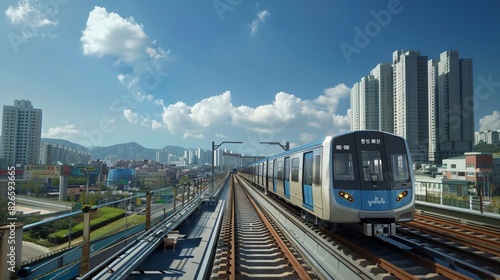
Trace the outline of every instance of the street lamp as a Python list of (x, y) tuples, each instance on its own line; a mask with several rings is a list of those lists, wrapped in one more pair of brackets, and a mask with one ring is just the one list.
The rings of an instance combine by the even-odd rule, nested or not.
[(282, 147), (285, 151), (288, 151), (289, 149), (289, 142), (285, 142), (287, 143), (284, 145), (280, 144), (282, 143), (276, 142), (261, 142), (259, 143), (263, 144), (278, 145)]
[(214, 190), (214, 154), (215, 150), (217, 150), (222, 144), (227, 143), (237, 144), (241, 144), (244, 142), (236, 141), (224, 141), (221, 143), (217, 145), (216, 146), (213, 140), (212, 142), (212, 160), (211, 164), (212, 168), (212, 179), (211, 183), (212, 191)]

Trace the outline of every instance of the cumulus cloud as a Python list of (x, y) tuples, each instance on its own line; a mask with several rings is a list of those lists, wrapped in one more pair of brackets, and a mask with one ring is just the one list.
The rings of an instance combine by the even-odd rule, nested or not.
[[(201, 137), (202, 133), (218, 127), (226, 126), (239, 127), (256, 133), (271, 133), (289, 130), (295, 130), (299, 129), (301, 141), (307, 142), (314, 138), (331, 133), (347, 131), (351, 128), (349, 115), (337, 114), (338, 99), (348, 97), (349, 88), (342, 84), (332, 88), (325, 89), (324, 93), (313, 100), (303, 100), (295, 95), (283, 92), (277, 93), (272, 104), (266, 104), (255, 107), (233, 105), (231, 98), (231, 93), (227, 91), (221, 94), (204, 99), (191, 106), (181, 101), (164, 107), (161, 116), (161, 120), (151, 120), (152, 129), (166, 129), (173, 134), (177, 132), (183, 132), (185, 137)], [(309, 130), (318, 132), (316, 133), (306, 132)]]
[(269, 11), (265, 10), (262, 11), (261, 11), (257, 14), (257, 18), (254, 20), (249, 24), (250, 32), (251, 35), (255, 35), (260, 27), (265, 23), (266, 18), (270, 16), (270, 15)]
[(479, 123), (480, 125), (480, 131), (491, 130), (500, 130), (500, 112), (498, 111), (493, 111), (491, 115), (487, 115), (480, 119)]
[(125, 65), (122, 69), (129, 69), (117, 75), (117, 79), (131, 92), (137, 97), (139, 101), (145, 100), (152, 101), (153, 99), (145, 90), (151, 91), (155, 89), (167, 74), (163, 70), (164, 64), (169, 58), (170, 50), (167, 51), (160, 47), (156, 47), (156, 41), (152, 40), (146, 33), (142, 24), (137, 23), (133, 17), (125, 18), (114, 12), (109, 12), (103, 7), (95, 6), (88, 16), (85, 29), (83, 30), (80, 40), (82, 44), (82, 51), (84, 55), (100, 57), (108, 57), (114, 60), (116, 65)]
[(337, 108), (339, 103), (339, 100), (343, 98), (348, 97), (350, 92), (349, 88), (344, 84), (340, 84), (338, 85), (324, 90), (324, 94), (315, 99), (314, 102), (318, 104), (327, 106), (330, 110), (330, 112), (334, 112)]
[(222, 93), (224, 94), (204, 99), (192, 106), (190, 106), (182, 102), (178, 102), (163, 108), (162, 118), (161, 121), (152, 120), (152, 129), (165, 128), (172, 133), (180, 131), (184, 131), (185, 137), (208, 130), (217, 126), (226, 125), (226, 121), (231, 115), (232, 110), (231, 97), (229, 92)]
[(136, 23), (133, 17), (123, 18), (119, 15), (112, 12), (108, 13), (104, 7), (95, 6), (93, 10), (89, 13), (85, 29), (82, 33), (81, 41), (83, 45), (83, 53), (86, 55), (96, 55), (100, 57), (104, 55), (109, 55), (114, 56), (123, 61), (129, 63), (135, 62), (144, 52), (149, 39), (143, 30), (143, 26)]
[(42, 133), (42, 137), (47, 138), (58, 138), (70, 140), (74, 140), (77, 137), (82, 135), (82, 132), (75, 128), (75, 125), (71, 124), (65, 124), (67, 125), (52, 127), (54, 128), (49, 128), (47, 133)]
[(57, 13), (57, 10), (54, 10), (52, 6), (45, 4), (40, 1), (34, 0), (19, 0), (16, 6), (9, 6), (5, 12), (5, 14), (10, 20), (12, 24), (19, 25), (27, 25), (31, 27), (39, 27), (49, 25), (57, 25), (57, 21), (53, 21), (49, 19), (49, 18)]
[(300, 141), (303, 142), (310, 142), (318, 138), (315, 134), (309, 133), (300, 133), (299, 136)]
[(123, 112), (124, 117), (131, 123), (137, 123), (138, 121), (138, 114), (131, 111), (133, 110), (129, 109), (124, 109)]

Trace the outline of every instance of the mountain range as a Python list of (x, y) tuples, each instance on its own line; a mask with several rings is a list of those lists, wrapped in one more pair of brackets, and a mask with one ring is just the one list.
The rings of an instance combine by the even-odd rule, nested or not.
[[(119, 159), (126, 160), (156, 160), (156, 152), (160, 149), (154, 149), (146, 148), (135, 142), (131, 142), (120, 144), (116, 144), (108, 147), (100, 146), (88, 148), (83, 146), (63, 139), (45, 138), (41, 138), (41, 143), (48, 143), (54, 145), (60, 145), (81, 151), (87, 151), (92, 153), (92, 160), (96, 160), (98, 159), (103, 160), (109, 156), (115, 156)], [(169, 153), (179, 157), (184, 155), (184, 153), (187, 149), (177, 146), (168, 145), (160, 150), (167, 150)]]

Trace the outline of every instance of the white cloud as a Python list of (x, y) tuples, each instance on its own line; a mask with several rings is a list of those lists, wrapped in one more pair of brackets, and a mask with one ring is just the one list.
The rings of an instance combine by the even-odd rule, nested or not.
[(164, 49), (160, 48), (158, 48), (158, 50), (147, 46), (146, 51), (149, 54), (150, 58), (156, 59), (163, 58), (167, 57), (169, 55), (170, 51), (165, 51)]
[(82, 132), (75, 128), (75, 125), (71, 124), (65, 124), (67, 125), (52, 127), (54, 128), (49, 128), (47, 133), (42, 133), (42, 137), (47, 138), (57, 138), (69, 140), (73, 140), (77, 138), (74, 137), (81, 136)]
[[(346, 131), (350, 129), (350, 116), (336, 113), (339, 99), (348, 97), (349, 89), (342, 84), (325, 90), (324, 94), (313, 100), (303, 100), (291, 94), (280, 92), (276, 94), (273, 103), (261, 105), (254, 108), (246, 106), (235, 106), (231, 101), (231, 93), (227, 91), (221, 94), (204, 99), (191, 106), (182, 102), (178, 102), (164, 107), (161, 116), (161, 120), (151, 120), (152, 129), (166, 129), (173, 134), (180, 132), (184, 133), (184, 137), (194, 137), (215, 128), (231, 126), (237, 128), (243, 128), (249, 131), (260, 133), (275, 133), (283, 131), (296, 131), (300, 136), (301, 141), (307, 142), (318, 135), (324, 135)], [(221, 134), (214, 135), (220, 138), (227, 137)]]
[(300, 133), (299, 136), (300, 141), (306, 143), (306, 142), (310, 142), (317, 139), (318, 138), (315, 134), (309, 133)]
[(251, 34), (251, 35), (255, 35), (260, 27), (261, 26), (265, 23), (266, 17), (270, 16), (270, 15), (269, 11), (265, 10), (263, 10), (257, 14), (257, 18), (250, 23), (249, 26)]
[(138, 121), (138, 114), (131, 111), (133, 110), (129, 109), (124, 109), (123, 112), (124, 117), (131, 123), (137, 123)]
[(183, 131), (191, 133), (198, 133), (218, 126), (225, 125), (227, 120), (231, 115), (232, 109), (231, 100), (231, 96), (229, 92), (222, 93), (224, 94), (204, 99), (191, 107), (181, 101), (163, 108), (162, 119), (160, 122), (156, 121), (151, 122), (153, 129), (162, 128), (164, 127), (172, 133), (179, 131)]
[(332, 112), (336, 111), (336, 110), (338, 106), (340, 98), (341, 99), (349, 96), (349, 92), (350, 92), (349, 88), (344, 84), (343, 83), (334, 87), (328, 88), (324, 90), (324, 95), (322, 95), (315, 99), (314, 102), (321, 105), (326, 105), (330, 110)]
[(491, 115), (487, 115), (480, 119), (479, 121), (480, 127), (479, 131), (492, 130), (500, 130), (500, 112), (498, 111), (493, 111)]
[(133, 17), (123, 18), (119, 15), (112, 12), (108, 13), (104, 7), (95, 6), (93, 10), (89, 13), (85, 29), (82, 33), (81, 41), (83, 45), (83, 53), (86, 55), (96, 55), (100, 57), (106, 55), (115, 56), (121, 61), (128, 63), (134, 63), (143, 55), (149, 40), (143, 29), (143, 26), (136, 23)]
[(115, 60), (115, 65), (121, 65), (122, 73), (117, 75), (117, 79), (124, 85), (135, 101), (141, 102), (146, 100), (152, 102), (154, 101), (154, 96), (149, 93), (158, 88), (168, 74), (162, 70), (166, 61), (170, 58), (170, 51), (157, 46), (155, 40), (151, 40), (146, 33), (142, 24), (137, 23), (133, 17), (125, 18), (114, 12), (109, 12), (103, 7), (95, 6), (88, 16), (85, 29), (83, 30), (80, 40), (82, 44), (82, 51), (85, 55), (101, 57), (107, 56)]
[(204, 134), (200, 133), (198, 134), (187, 132), (185, 132), (183, 136), (183, 138), (192, 138), (201, 139), (205, 139)]
[(27, 25), (30, 27), (40, 27), (48, 25), (57, 25), (57, 21), (53, 21), (49, 19), (50, 16), (54, 16), (57, 12), (57, 10), (53, 10), (53, 7), (50, 5), (37, 0), (19, 0), (17, 6), (9, 6), (5, 12), (5, 14), (10, 20), (12, 24), (19, 25)]

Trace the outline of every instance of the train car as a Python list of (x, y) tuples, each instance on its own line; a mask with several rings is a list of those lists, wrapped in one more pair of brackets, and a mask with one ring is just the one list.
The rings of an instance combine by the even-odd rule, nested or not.
[(395, 222), (413, 221), (415, 204), (414, 193), (414, 178), (408, 146), (404, 138), (385, 132), (364, 130), (327, 137), (300, 147), (266, 158), (240, 169), (240, 174), (264, 190), (300, 208), (305, 218), (319, 224), (330, 227), (345, 223), (358, 223), (362, 225), (364, 234), (369, 236), (378, 235), (390, 236), (396, 234)]

